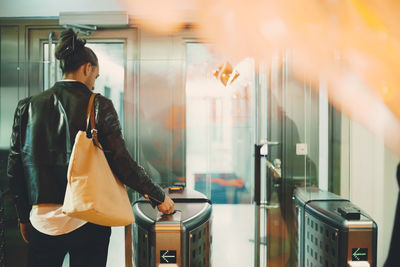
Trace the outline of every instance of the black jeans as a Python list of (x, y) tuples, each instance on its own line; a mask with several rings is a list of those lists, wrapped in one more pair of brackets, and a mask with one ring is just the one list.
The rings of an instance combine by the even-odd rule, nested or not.
[(109, 242), (111, 231), (110, 227), (101, 226), (89, 223), (67, 234), (56, 236), (52, 236), (44, 234), (38, 231), (33, 226), (30, 236), (28, 258), (28, 267), (61, 267), (65, 256), (68, 252), (70, 255), (70, 267), (99, 267), (106, 266)]

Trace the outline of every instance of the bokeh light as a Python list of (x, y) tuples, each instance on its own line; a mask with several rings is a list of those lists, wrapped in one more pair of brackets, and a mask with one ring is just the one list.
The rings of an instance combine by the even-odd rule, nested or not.
[(140, 26), (158, 33), (173, 34), (189, 23), (196, 29), (199, 40), (214, 44), (216, 52), (222, 57), (234, 65), (244, 58), (251, 57), (258, 62), (271, 62), (273, 56), (284, 51), (291, 51), (295, 56), (292, 69), (300, 80), (305, 75), (317, 81), (322, 78), (328, 85), (328, 91), (331, 103), (349, 117), (361, 123), (378, 136), (383, 138), (390, 149), (400, 156), (400, 77), (398, 73), (400, 61), (400, 29), (399, 24), (400, 2), (393, 0), (328, 0), (324, 1), (312, 0), (255, 0), (251, 1), (233, 0), (170, 0), (166, 1), (146, 0), (121, 0)]

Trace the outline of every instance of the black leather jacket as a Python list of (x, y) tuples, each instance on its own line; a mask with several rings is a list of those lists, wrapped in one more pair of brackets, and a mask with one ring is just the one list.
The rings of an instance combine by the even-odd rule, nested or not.
[[(15, 112), (7, 172), (19, 219), (23, 223), (28, 222), (31, 205), (45, 203), (63, 204), (67, 181), (67, 172), (70, 155), (76, 134), (80, 130), (86, 130), (86, 111), (91, 92), (82, 82), (62, 81), (57, 83), (51, 88), (38, 95), (20, 101)], [(96, 128), (98, 129), (98, 138), (106, 153), (106, 157), (113, 172), (124, 184), (143, 194), (148, 194), (152, 201), (153, 206), (164, 202), (164, 192), (160, 187), (154, 184), (143, 168), (133, 161), (126, 147), (121, 133), (121, 129), (117, 114), (111, 101), (99, 94), (95, 99)], [(67, 138), (69, 138), (71, 147), (67, 147)], [(68, 122), (69, 132), (67, 127)]]

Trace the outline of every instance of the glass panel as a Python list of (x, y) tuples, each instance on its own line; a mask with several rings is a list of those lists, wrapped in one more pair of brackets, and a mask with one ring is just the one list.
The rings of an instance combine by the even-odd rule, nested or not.
[(54, 53), (56, 45), (56, 43), (52, 43), (51, 50), (49, 50), (49, 45), (48, 43), (44, 43), (43, 48), (43, 75), (44, 73), (43, 80), (43, 87), (45, 90), (50, 88), (53, 86), (54, 82), (62, 79), (62, 72), (60, 66), (60, 61), (55, 58)]
[(253, 148), (255, 141), (255, 98), (254, 93), (255, 65), (252, 59), (245, 59), (233, 66), (228, 62), (223, 62), (208, 51), (206, 45), (197, 43), (187, 43), (186, 62), (187, 72), (186, 76), (187, 132), (187, 170), (186, 174), (188, 186), (193, 187), (197, 190), (206, 194), (214, 203), (226, 204), (251, 203), (252, 193), (252, 183), (254, 175), (253, 160)]
[(281, 254), (286, 256), (287, 262), (296, 262), (296, 220), (294, 203), (292, 199), (295, 188), (301, 186), (318, 186), (318, 179), (319, 143), (319, 125), (318, 96), (311, 86), (310, 80), (302, 75), (296, 75), (292, 72), (291, 63), (297, 59), (287, 54), (283, 65), (284, 71), (283, 103), (283, 108), (284, 115), (282, 119), (284, 121), (283, 138), (283, 147), (282, 174), (284, 179), (277, 191), (279, 201), (282, 220), (284, 222), (282, 231), (287, 233), (287, 240), (285, 243), (288, 250)]
[(100, 76), (96, 80), (94, 92), (101, 94), (107, 98), (111, 99), (116, 110), (123, 130), (124, 128), (124, 116), (123, 112), (124, 108), (123, 104), (124, 102), (125, 67), (124, 50), (124, 43), (92, 43), (90, 42), (86, 45), (94, 51), (98, 58), (100, 67), (99, 72)]
[(260, 96), (266, 98), (259, 110), (264, 113), (267, 109), (268, 116), (261, 114), (261, 128), (260, 132), (262, 139), (266, 139), (270, 142), (268, 146), (268, 153), (262, 163), (266, 169), (265, 173), (266, 179), (264, 200), (267, 206), (261, 220), (266, 222), (265, 230), (261, 231), (266, 240), (267, 245), (262, 254), (267, 254), (266, 261), (263, 265), (274, 266), (282, 266), (296, 262), (296, 229), (295, 214), (292, 197), (294, 189), (299, 186), (318, 186), (317, 174), (319, 157), (319, 109), (318, 94), (312, 89), (310, 81), (303, 75), (293, 74), (291, 65), (295, 59), (291, 54), (282, 54), (276, 56), (269, 65), (260, 67)]
[(139, 61), (140, 69), (139, 91), (135, 97), (138, 99), (136, 111), (137, 112), (138, 152), (139, 163), (149, 171), (155, 181), (163, 186), (170, 186), (176, 183), (185, 183), (185, 148), (186, 130), (185, 111), (186, 107), (182, 82), (182, 60), (143, 60)]
[(332, 106), (330, 106), (329, 111), (329, 157), (328, 190), (338, 195), (346, 196), (345, 192), (341, 192), (341, 162), (342, 158), (341, 154), (342, 138), (342, 114)]
[(1, 87), (0, 96), (0, 149), (8, 151), (10, 143), (11, 132), (13, 123), (13, 118), (15, 109), (16, 109), (19, 98), (18, 87), (18, 71), (19, 65), (17, 62), (3, 61), (3, 59), (1, 63), (2, 67), (0, 68), (1, 72), (0, 89)]
[[(7, 28), (0, 28), (0, 40), (8, 40), (1, 42), (0, 53), (1, 62), (0, 69), (0, 130), (0, 147), (1, 151), (9, 149), (11, 132), (13, 121), (13, 116), (19, 97), (18, 84), (18, 80), (20, 68), (18, 61), (18, 28), (14, 27)], [(6, 177), (2, 175), (1, 178)]]
[(255, 64), (253, 60), (248, 58), (236, 63), (224, 61), (212, 54), (208, 45), (197, 43), (187, 43), (186, 48), (186, 155), (186, 170), (187, 186), (203, 193), (213, 201), (213, 266), (254, 266), (254, 207), (251, 203), (253, 195), (254, 165), (253, 159), (255, 138)]

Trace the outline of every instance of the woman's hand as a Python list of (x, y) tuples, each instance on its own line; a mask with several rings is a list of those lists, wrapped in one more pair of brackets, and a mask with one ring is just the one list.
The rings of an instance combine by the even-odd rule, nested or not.
[(170, 214), (174, 212), (174, 202), (170, 199), (168, 195), (166, 193), (165, 198), (163, 203), (158, 205), (157, 207), (159, 211), (165, 214)]

